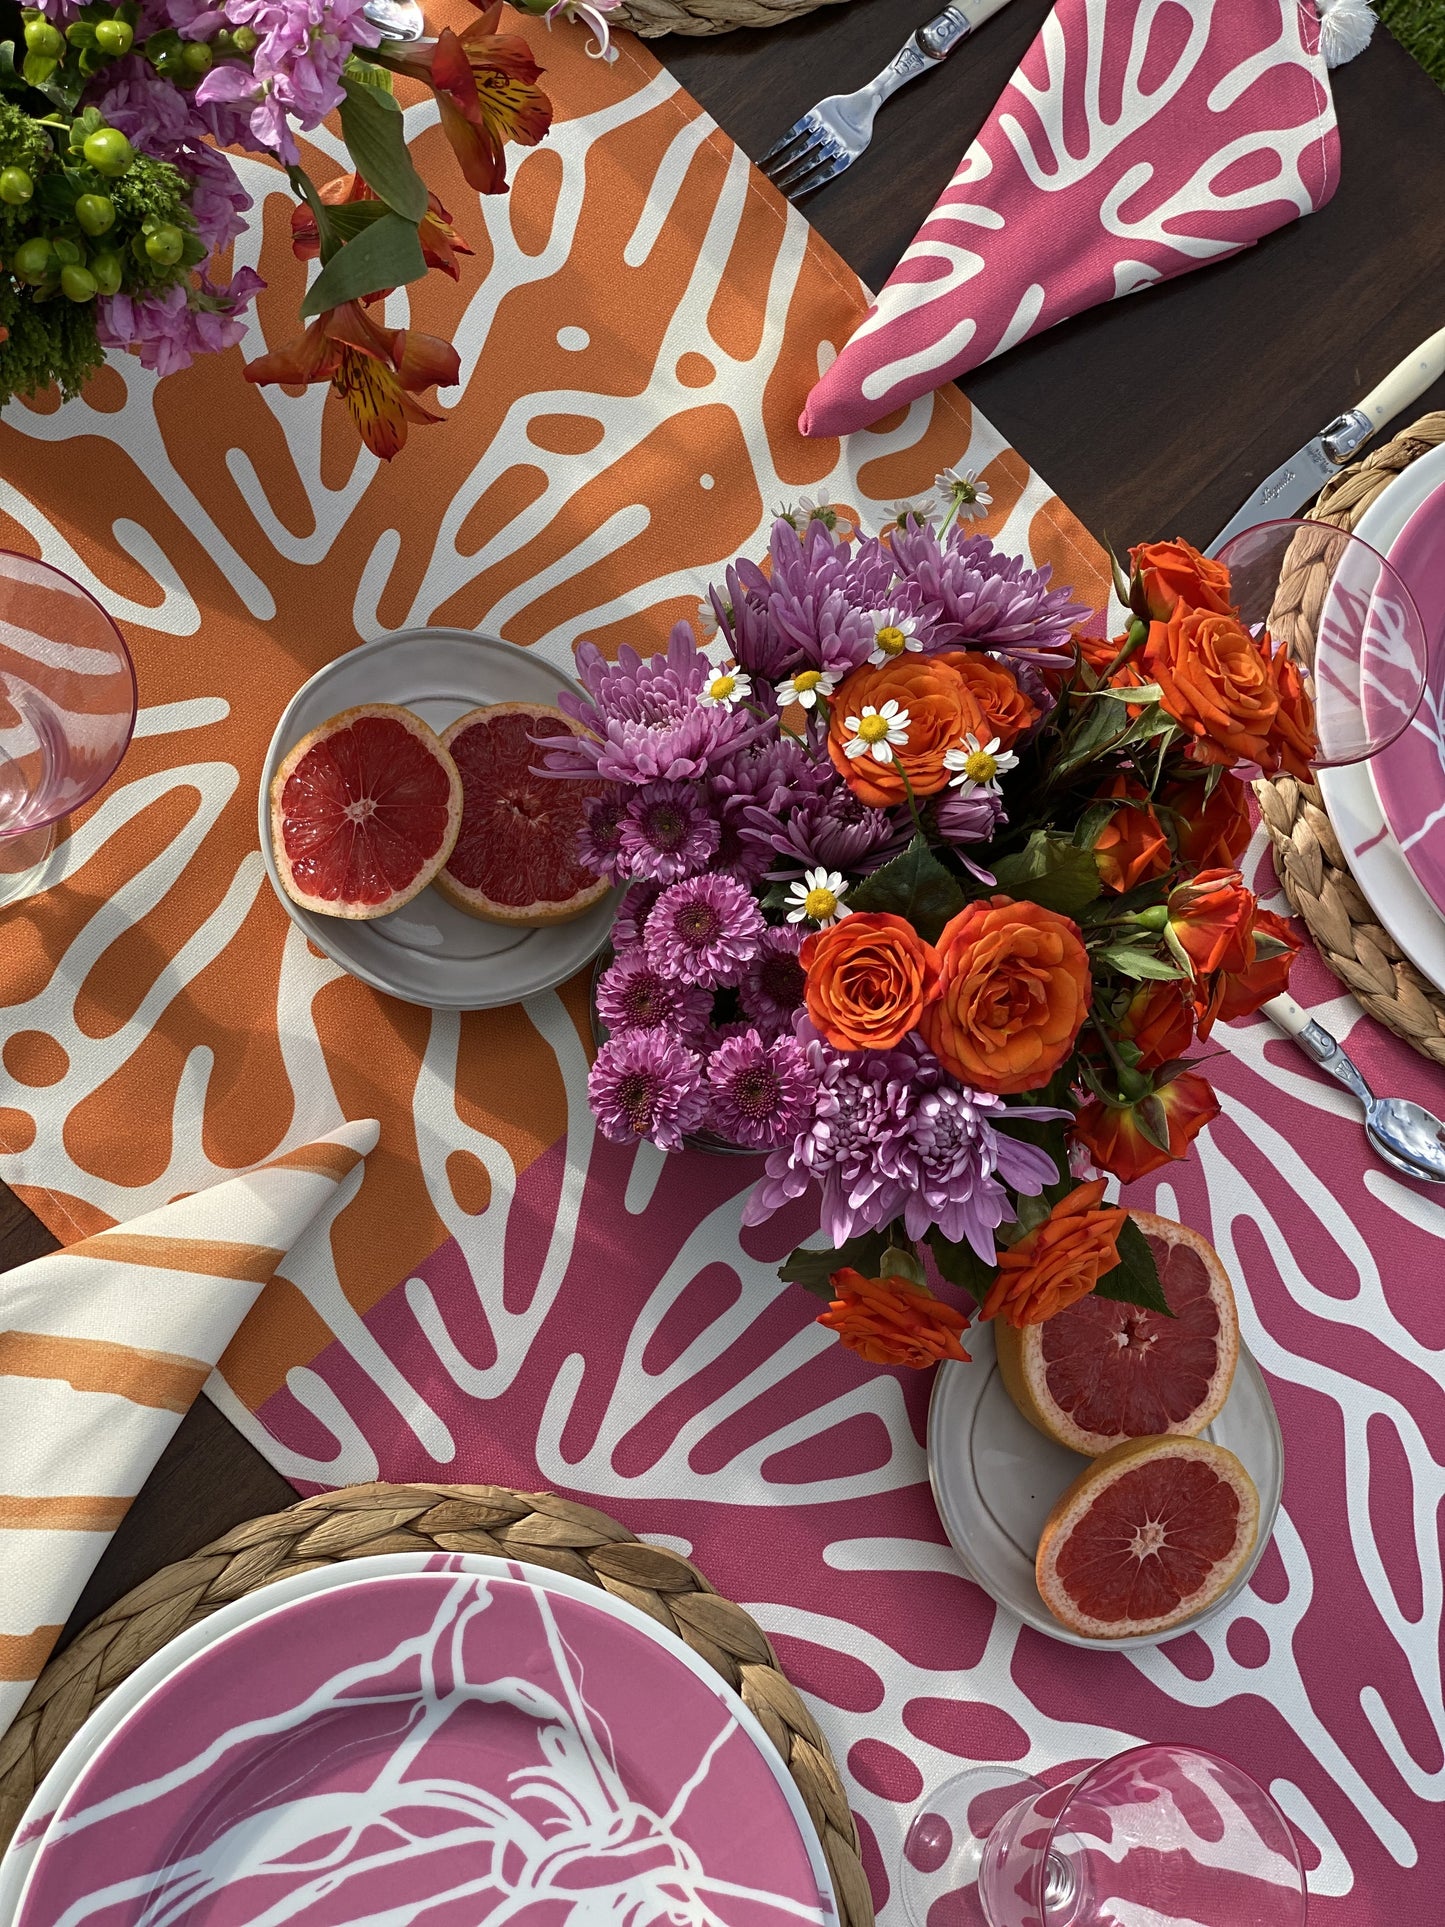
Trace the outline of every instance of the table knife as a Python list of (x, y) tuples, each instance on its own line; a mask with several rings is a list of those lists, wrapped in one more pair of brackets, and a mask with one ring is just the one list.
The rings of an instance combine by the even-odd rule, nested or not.
[(1230, 539), (1263, 522), (1287, 519), (1298, 513), (1377, 431), (1445, 374), (1445, 328), (1439, 330), (1396, 366), (1356, 407), (1338, 416), (1260, 484), (1204, 552), (1214, 557)]

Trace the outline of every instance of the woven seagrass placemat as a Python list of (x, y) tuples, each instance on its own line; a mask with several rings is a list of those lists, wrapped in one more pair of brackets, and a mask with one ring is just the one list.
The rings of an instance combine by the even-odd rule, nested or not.
[(89, 1714), (130, 1673), (176, 1635), (217, 1609), (272, 1582), (334, 1562), (384, 1553), (430, 1551), (487, 1553), (568, 1574), (633, 1604), (680, 1638), (738, 1692), (782, 1756), (818, 1832), (833, 1878), (843, 1927), (873, 1927), (873, 1906), (859, 1856), (859, 1836), (826, 1741), (781, 1668), (769, 1640), (747, 1611), (718, 1595), (698, 1569), (675, 1552), (646, 1544), (605, 1513), (547, 1494), (526, 1494), (502, 1487), (367, 1484), (337, 1489), (237, 1527), (192, 1556), (162, 1569), (109, 1608), (47, 1665), (0, 1745), (0, 1849), (8, 1842), (42, 1777)]
[[(1272, 844), (1276, 868), (1289, 903), (1306, 925), (1327, 967), (1351, 989), (1365, 1010), (1437, 1064), (1445, 1065), (1445, 997), (1418, 971), (1379, 922), (1353, 878), (1316, 786), (1287, 777), (1253, 786)], [(1427, 415), (1327, 484), (1308, 516), (1348, 530), (1407, 466), (1445, 441), (1445, 411)], [(1273, 611), (1277, 624), (1295, 614), (1312, 632), (1324, 597), (1325, 571), (1306, 567), (1282, 591)]]

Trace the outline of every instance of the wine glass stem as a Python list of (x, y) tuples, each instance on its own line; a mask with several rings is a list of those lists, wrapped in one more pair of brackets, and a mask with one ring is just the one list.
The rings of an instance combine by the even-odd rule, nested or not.
[(1042, 1900), (1043, 1916), (1047, 1927), (1065, 1927), (1072, 1914), (1073, 1904), (1077, 1897), (1078, 1883), (1075, 1869), (1069, 1860), (1051, 1847), (1046, 1856)]

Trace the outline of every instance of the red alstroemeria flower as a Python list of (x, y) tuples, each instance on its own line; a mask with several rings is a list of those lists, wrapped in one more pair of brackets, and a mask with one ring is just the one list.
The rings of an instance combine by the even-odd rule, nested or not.
[[(475, 252), (451, 226), (451, 217), (437, 195), (429, 191), (429, 210), (418, 225), (418, 234), (426, 267), (439, 269), (457, 281), (461, 273), (454, 256)], [(316, 219), (308, 203), (301, 202), (291, 211), (292, 251), (302, 261), (318, 258), (321, 249)], [(318, 191), (323, 205), (334, 206), (380, 199), (358, 173), (333, 179)], [(384, 298), (390, 290), (380, 290), (366, 297), (368, 304)]]
[(552, 119), (552, 104), (535, 84), (542, 71), (522, 37), (495, 33), (501, 7), (499, 0), (461, 38), (445, 27), (435, 41), (419, 40), (386, 50), (383, 64), (392, 70), (426, 82), (436, 93), (443, 128), (469, 185), (484, 195), (506, 191), (505, 143), (534, 146), (546, 135)]
[(368, 449), (388, 461), (405, 445), (409, 424), (428, 425), (443, 419), (416, 402), (415, 395), (434, 385), (454, 385), (460, 378), (460, 360), (453, 345), (415, 330), (392, 330), (376, 324), (357, 301), (327, 311), (310, 322), (302, 336), (248, 365), (245, 378), (256, 384), (310, 384), (327, 380), (346, 404)]

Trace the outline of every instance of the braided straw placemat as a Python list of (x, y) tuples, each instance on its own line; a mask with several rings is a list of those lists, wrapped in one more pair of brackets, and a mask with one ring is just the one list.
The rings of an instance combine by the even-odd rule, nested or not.
[[(1285, 777), (1254, 784), (1284, 893), (1306, 925), (1327, 967), (1351, 989), (1364, 1009), (1434, 1062), (1445, 1065), (1445, 997), (1416, 969), (1380, 924), (1353, 878), (1316, 786)], [(1429, 414), (1327, 484), (1308, 516), (1349, 531), (1398, 473), (1445, 440), (1445, 411)], [(1283, 635), (1294, 618), (1312, 635), (1324, 595), (1326, 570), (1305, 566), (1284, 583), (1272, 613), (1273, 624)]]
[(698, 1569), (675, 1552), (646, 1544), (605, 1513), (547, 1494), (525, 1494), (503, 1487), (366, 1484), (337, 1489), (250, 1521), (189, 1557), (162, 1569), (107, 1610), (47, 1665), (0, 1745), (0, 1848), (8, 1842), (41, 1779), (89, 1714), (121, 1681), (173, 1637), (218, 1608), (279, 1579), (339, 1561), (382, 1553), (432, 1551), (487, 1553), (565, 1573), (625, 1600), (677, 1635), (741, 1695), (788, 1766), (823, 1845), (845, 1927), (873, 1927), (873, 1906), (859, 1856), (859, 1835), (826, 1740), (784, 1674), (767, 1636), (746, 1611), (718, 1595)]
[(685, 0), (627, 0), (608, 16), (613, 23), (627, 27), (644, 39), (671, 33), (696, 36), (720, 34), (738, 28), (764, 28), (778, 25), (828, 4), (840, 4), (843, 0)]

